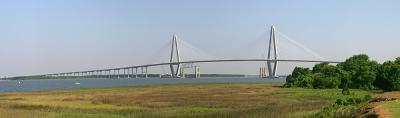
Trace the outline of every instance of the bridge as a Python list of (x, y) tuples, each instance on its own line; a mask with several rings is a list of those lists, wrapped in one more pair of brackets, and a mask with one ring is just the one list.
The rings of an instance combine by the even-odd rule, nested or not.
[[(193, 78), (200, 78), (200, 66), (192, 66), (193, 64), (204, 63), (210, 63), (233, 62), (266, 62), (266, 67), (260, 68), (259, 74), (261, 78), (268, 78), (272, 79), (277, 77), (277, 69), (280, 62), (304, 62), (319, 63), (323, 62), (328, 63), (342, 63), (339, 61), (313, 60), (307, 60), (285, 59), (279, 59), (278, 54), (277, 41), (275, 27), (271, 26), (269, 41), (267, 58), (253, 59), (222, 59), (202, 60), (186, 61), (182, 61), (179, 48), (179, 41), (176, 35), (174, 33), (172, 39), (172, 43), (169, 62), (148, 64), (124, 67), (115, 68), (101, 69), (82, 71), (67, 72), (47, 74), (34, 76), (41, 76), (45, 77), (58, 78), (62, 77), (66, 78), (71, 77), (80, 77), (113, 78), (118, 78), (123, 77), (134, 78), (141, 77), (148, 78), (148, 67), (165, 66), (169, 66), (169, 74), (163, 76), (166, 77), (181, 78), (185, 77), (184, 68), (189, 65), (189, 68), (194, 68)], [(164, 75), (159, 74), (160, 78)], [(123, 73), (119, 72), (123, 69)], [(137, 72), (140, 70), (140, 73)]]

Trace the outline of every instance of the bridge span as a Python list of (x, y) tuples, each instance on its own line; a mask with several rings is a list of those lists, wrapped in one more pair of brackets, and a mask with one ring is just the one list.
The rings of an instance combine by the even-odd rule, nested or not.
[[(171, 53), (170, 58), (170, 62), (160, 63), (148, 64), (133, 66), (114, 68), (103, 69), (99, 69), (84, 71), (79, 71), (58, 73), (39, 75), (34, 75), (37, 76), (58, 77), (79, 76), (105, 75), (107, 75), (111, 78), (112, 75), (117, 75), (118, 78), (120, 74), (120, 70), (123, 70), (123, 75), (128, 75), (128, 77), (138, 77), (138, 69), (142, 70), (141, 71), (141, 75), (146, 75), (143, 77), (147, 77), (148, 71), (148, 67), (162, 66), (169, 65), (170, 67), (170, 77), (184, 77), (184, 68), (186, 68), (181, 66), (187, 64), (206, 63), (210, 63), (233, 62), (267, 62), (267, 68), (260, 69), (260, 75), (266, 74), (260, 77), (267, 77), (272, 78), (277, 77), (277, 70), (279, 62), (289, 62), (312, 63), (323, 63), (321, 62), (330, 63), (343, 63), (339, 61), (312, 60), (285, 59), (278, 59), (278, 49), (276, 44), (276, 40), (275, 27), (271, 25), (271, 29), (268, 47), (268, 54), (266, 59), (226, 59), (204, 60), (182, 61), (180, 55), (179, 44), (177, 36), (173, 33)], [(200, 76), (199, 71), (200, 70), (198, 66), (195, 66), (194, 74), (196, 78)], [(114, 73), (111, 72), (114, 71)]]
[[(300, 60), (280, 59), (276, 60), (264, 59), (220, 59), (216, 60), (200, 60), (190, 61), (172, 62), (162, 63), (150, 64), (134, 66), (116, 68), (102, 69), (85, 71), (67, 72), (63, 73), (59, 73), (43, 75), (44, 76), (52, 76), (56, 77), (63, 76), (77, 76), (81, 75), (84, 76), (89, 74), (90, 75), (96, 75), (107, 74), (107, 72), (112, 75), (117, 75), (120, 74), (119, 70), (128, 70), (129, 75), (129, 72), (132, 72), (129, 77), (137, 77), (138, 73), (138, 69), (139, 69), (143, 72), (140, 74), (144, 74), (146, 78), (148, 73), (147, 74), (148, 67), (162, 66), (169, 65), (193, 64), (198, 63), (208, 63), (229, 62), (268, 62), (272, 63), (283, 62), (294, 62), (315, 63), (341, 63), (343, 62), (335, 61), (331, 61), (311, 60)], [(123, 75), (126, 75), (125, 71)], [(115, 72), (112, 74), (111, 71)], [(129, 70), (133, 70), (131, 71), (129, 71)]]

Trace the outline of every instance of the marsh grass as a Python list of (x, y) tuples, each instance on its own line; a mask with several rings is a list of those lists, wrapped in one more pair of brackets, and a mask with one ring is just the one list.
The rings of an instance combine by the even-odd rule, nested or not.
[(396, 101), (388, 101), (381, 103), (388, 112), (390, 112), (390, 115), (394, 118), (399, 118), (400, 116), (400, 101), (398, 100), (394, 100)]
[[(0, 94), (0, 104), (7, 104), (0, 107), (0, 113), (17, 114), (30, 114), (25, 117), (34, 116), (65, 118), (76, 118), (83, 117), (87, 118), (98, 117), (124, 118), (149, 117), (178, 118), (185, 118), (189, 117), (206, 118), (214, 117), (223, 118), (230, 118), (235, 117), (246, 118), (269, 117), (302, 117), (325, 107), (333, 103), (338, 98), (345, 98), (350, 96), (342, 96), (340, 90), (332, 89), (313, 89), (291, 88), (281, 88), (282, 83), (273, 83), (271, 84), (186, 84), (125, 87), (93, 89), (60, 90), (52, 91), (21, 93), (4, 93)], [(351, 96), (362, 96), (369, 93), (365, 91), (357, 90), (353, 90)], [(24, 117), (26, 116), (20, 115), (16, 117)]]

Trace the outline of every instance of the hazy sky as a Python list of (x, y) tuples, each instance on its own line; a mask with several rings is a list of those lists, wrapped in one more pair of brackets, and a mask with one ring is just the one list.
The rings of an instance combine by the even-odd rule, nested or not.
[[(97, 0), (0, 0), (0, 76), (13, 76), (93, 69), (134, 65), (145, 63), (158, 63), (150, 61), (160, 53), (160, 60), (168, 60), (168, 51), (172, 33), (175, 32), (181, 39), (202, 51), (219, 58), (247, 58), (255, 55), (249, 55), (250, 51), (254, 49), (266, 51), (266, 43), (267, 37), (266, 33), (272, 24), (276, 26), (279, 31), (316, 52), (327, 59), (341, 61), (354, 54), (365, 53), (380, 62), (400, 56), (400, 2), (396, 0), (300, 0), (245, 0), (239, 1), (231, 0)], [(239, 68), (233, 70), (225, 64), (221, 64), (220, 68), (221, 72), (235, 72), (240, 71), (252, 73), (257, 73), (258, 67), (244, 67), (245, 65), (238, 65)], [(289, 68), (281, 67), (282, 73), (289, 72)], [(203, 69), (203, 73), (211, 71)]]

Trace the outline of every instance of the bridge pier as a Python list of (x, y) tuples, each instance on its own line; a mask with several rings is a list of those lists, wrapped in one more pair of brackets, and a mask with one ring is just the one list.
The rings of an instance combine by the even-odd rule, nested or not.
[(126, 70), (126, 76), (125, 74), (126, 78), (130, 78), (129, 69), (129, 68), (124, 69)]
[(268, 69), (265, 67), (261, 67), (260, 70), (259, 74), (260, 78), (265, 78), (269, 77), (268, 73)]
[(180, 68), (180, 78), (185, 78), (184, 68)]
[[(106, 73), (105, 78), (111, 78), (111, 71), (110, 70), (106, 70), (105, 73), (105, 75)], [(108, 73), (108, 74), (107, 75), (107, 73)]]
[(200, 67), (199, 66), (195, 66), (194, 71), (194, 78), (200, 78)]
[(134, 71), (133, 73), (134, 68), (130, 68), (129, 72), (130, 70), (129, 78), (133, 78)]
[(94, 78), (98, 78), (99, 76), (99, 75), (98, 71), (93, 71), (94, 76), (92, 77)]
[[(124, 77), (129, 78), (129, 68), (125, 68), (124, 72), (125, 72), (125, 74)], [(125, 71), (126, 71), (126, 72)]]
[(143, 67), (141, 67), (141, 73), (140, 77), (143, 77), (144, 71)]
[(120, 78), (120, 69), (117, 69), (117, 78)]
[(102, 70), (98, 70), (98, 78), (103, 78), (103, 71)]
[(145, 67), (141, 67), (142, 77), (144, 76), (144, 78), (148, 78), (148, 67), (147, 66)]
[(104, 78), (104, 71), (103, 70), (99, 70), (99, 78)]
[(123, 73), (122, 78), (125, 78), (126, 74), (126, 69), (125, 68), (121, 70), (123, 70)]
[(130, 72), (131, 68), (129, 68), (127, 69), (128, 73), (127, 71), (127, 77), (130, 78), (131, 78), (131, 73), (130, 75), (131, 70)]
[(116, 70), (115, 69), (111, 71), (113, 71), (112, 77), (111, 75), (111, 78), (115, 78), (116, 76)]
[(136, 69), (135, 72), (136, 70), (135, 74), (135, 78), (138, 78), (138, 68), (134, 68)]

